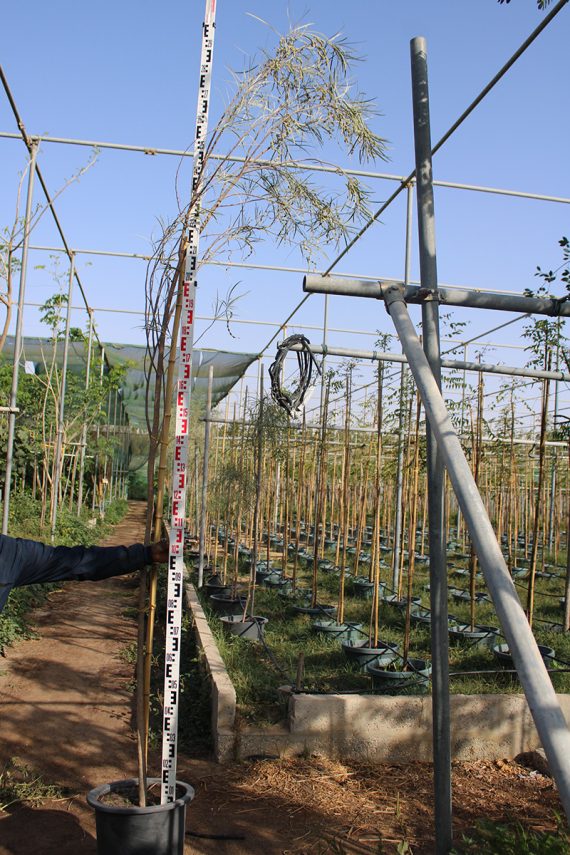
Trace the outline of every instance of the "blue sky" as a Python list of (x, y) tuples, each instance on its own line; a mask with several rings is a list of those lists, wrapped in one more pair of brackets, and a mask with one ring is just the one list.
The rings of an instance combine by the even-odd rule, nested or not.
[[(3, 14), (4, 41), (1, 61), (29, 133), (185, 149), (192, 144), (203, 3), (100, 2), (95, 5), (56, 0), (48, 5), (33, 0), (31, 4), (9, 4)], [(310, 22), (327, 35), (341, 30), (364, 58), (353, 71), (361, 90), (378, 102), (374, 129), (389, 141), (390, 162), (377, 164), (378, 171), (407, 175), (413, 167), (409, 39), (419, 34), (427, 38), (430, 81), (432, 138), (439, 137), (544, 17), (533, 0), (515, 0), (504, 7), (493, 0), (402, 0), (398, 3), (374, 0), (350, 4), (327, 0), (272, 2), (257, 0), (218, 0), (212, 123), (230, 89), (231, 69), (241, 67), (245, 57), (273, 44), (272, 31), (252, 16), (260, 16), (281, 32), (292, 23)], [(566, 62), (570, 10), (566, 7), (434, 159), (434, 176), (439, 179), (570, 197)], [(440, 282), (515, 291), (536, 286), (535, 267), (556, 268), (561, 261), (557, 240), (568, 231), (568, 206), (442, 189), (436, 190), (436, 231)], [(72, 246), (146, 253), (158, 219), (174, 213), (176, 159), (103, 151), (94, 167), (56, 202), (68, 241)], [(209, 314), (215, 295), (239, 280), (246, 295), (237, 308), (240, 317), (281, 322), (301, 297), (301, 275), (207, 268), (201, 273), (198, 312)], [(77, 266), (92, 306), (142, 311), (144, 303), (144, 264), (139, 261), (81, 257)], [(405, 203), (402, 195), (336, 269), (341, 272), (403, 277)], [(19, 172), (25, 164), (24, 144), (0, 138), (0, 226), (12, 222)], [(331, 305), (330, 324), (369, 332), (391, 329), (384, 308), (338, 298)], [(43, 144), (39, 163), (53, 192), (89, 157), (88, 149)], [(217, 324), (201, 341), (205, 346), (257, 351), (271, 335), (270, 327), (235, 326), (233, 339)], [(141, 321), (135, 314), (96, 314), (101, 339), (143, 343)], [(57, 288), (44, 270), (30, 270), (27, 295), (30, 302), (41, 302)], [(253, 261), (297, 266), (300, 262), (295, 251), (261, 246)], [(472, 336), (508, 319), (508, 315), (461, 313)], [(320, 324), (323, 298), (313, 297), (298, 316), (298, 323)], [(57, 245), (55, 230), (46, 216), (32, 237), (36, 245)], [(331, 340), (347, 346), (372, 347), (370, 337), (331, 334)], [(0, 97), (0, 131), (15, 131), (15, 125), (5, 97)], [(396, 185), (378, 181), (372, 185), (373, 198), (381, 203)], [(43, 332), (33, 308), (26, 312), (25, 330), (31, 335)], [(494, 339), (520, 345), (520, 324)], [(33, 252), (30, 265), (50, 264), (45, 253)], [(489, 358), (513, 362), (515, 354), (496, 352)], [(412, 277), (419, 276), (415, 252)]]

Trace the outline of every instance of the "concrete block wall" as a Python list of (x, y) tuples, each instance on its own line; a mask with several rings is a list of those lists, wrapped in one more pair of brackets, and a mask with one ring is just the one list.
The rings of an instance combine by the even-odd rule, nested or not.
[[(323, 695), (290, 693), (286, 718), (281, 724), (265, 727), (245, 726), (236, 719), (236, 694), (193, 586), (188, 583), (185, 587), (186, 604), (192, 612), (197, 639), (211, 683), (212, 710), (211, 715), (215, 759), (220, 763), (260, 756), (283, 756), (307, 753), (321, 753), (338, 759), (377, 762), (431, 761), (432, 757), (432, 721), (431, 696)], [(521, 695), (451, 695), (452, 734), (452, 759), (457, 760), (497, 759), (513, 757), (522, 752), (535, 749), (540, 744), (525, 697)], [(566, 719), (570, 723), (570, 695), (558, 695)]]

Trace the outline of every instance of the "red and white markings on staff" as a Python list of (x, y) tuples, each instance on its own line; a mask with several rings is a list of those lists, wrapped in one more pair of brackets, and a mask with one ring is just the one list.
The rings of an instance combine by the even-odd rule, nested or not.
[(216, 0), (207, 0), (203, 26), (192, 183), (192, 195), (193, 209), (188, 223), (187, 248), (183, 286), (183, 299), (179, 354), (179, 370), (176, 394), (176, 415), (174, 461), (173, 472), (166, 623), (164, 696), (161, 789), (161, 803), (173, 802), (176, 798), (176, 786), (181, 628), (183, 595), (183, 556), (186, 496), (188, 476), (188, 434), (191, 388), (191, 377), (195, 307), (196, 274), (199, 245), (199, 225), (200, 209), (199, 194), (202, 178), (208, 122), (215, 28)]

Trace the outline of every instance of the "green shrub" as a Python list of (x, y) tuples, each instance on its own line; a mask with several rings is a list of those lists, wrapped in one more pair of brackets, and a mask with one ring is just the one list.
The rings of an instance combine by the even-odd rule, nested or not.
[[(28, 613), (46, 600), (49, 592), (57, 588), (59, 584), (41, 584), (12, 589), (7, 605), (0, 616), (0, 650), (22, 639), (34, 637), (28, 618)], [(73, 546), (78, 544), (89, 545), (99, 542), (102, 538), (125, 514), (128, 506), (126, 500), (117, 500), (108, 507), (104, 520), (97, 517), (95, 525), (90, 524), (91, 513), (84, 512), (79, 518), (75, 512), (66, 507), (59, 510), (58, 514), (55, 539), (57, 545)], [(27, 492), (15, 492), (11, 498), (9, 531), (11, 536), (28, 538), (48, 543), (51, 538), (48, 526), (40, 527), (41, 503)]]
[(454, 855), (499, 855), (570, 855), (570, 838), (567, 831), (563, 829), (561, 823), (556, 831), (535, 831), (524, 828), (520, 823), (509, 825), (496, 824), (489, 821), (479, 821), (474, 830), (463, 836), (462, 844), (458, 848), (451, 850)]

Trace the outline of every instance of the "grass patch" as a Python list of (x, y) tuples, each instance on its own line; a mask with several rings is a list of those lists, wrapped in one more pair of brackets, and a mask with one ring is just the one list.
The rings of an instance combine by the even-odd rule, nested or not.
[(505, 855), (570, 855), (570, 838), (560, 821), (558, 829), (554, 832), (529, 830), (518, 823), (511, 825), (496, 824), (488, 821), (480, 821), (472, 832), (463, 836), (463, 840), (460, 846), (452, 850), (452, 855)]
[[(180, 661), (180, 678), (178, 744), (179, 750), (188, 756), (202, 756), (211, 752), (213, 744), (210, 711), (210, 685), (203, 668), (189, 616), (183, 615)], [(165, 646), (164, 641), (164, 619), (166, 608), (167, 574), (164, 566), (159, 571), (157, 591), (157, 617), (153, 651), (153, 666), (151, 674), (150, 723), (149, 742), (152, 747), (157, 747), (161, 744), (162, 734), (164, 659)]]
[[(304, 689), (315, 692), (351, 692), (368, 693), (372, 691), (371, 679), (347, 658), (338, 640), (325, 637), (314, 630), (312, 624), (315, 618), (294, 612), (292, 600), (260, 585), (256, 590), (255, 613), (270, 618), (265, 628), (265, 643), (254, 643), (226, 634), (217, 614), (212, 611), (206, 590), (199, 592), (202, 603), (237, 695), (238, 710), (245, 719), (259, 724), (275, 722), (283, 718), (284, 710), (277, 691), (278, 686), (294, 684), (300, 653), (304, 656)], [(467, 640), (451, 641), (450, 646), (451, 693), (465, 694), (522, 693), (522, 688), (516, 676), (502, 669), (490, 647), (478, 646)], [(564, 591), (563, 571), (565, 556), (561, 555), (556, 570), (558, 578), (537, 578), (534, 632), (538, 642), (555, 649), (557, 658), (551, 676), (556, 692), (570, 692), (570, 639), (570, 634), (554, 631), (543, 621), (560, 623), (562, 619), (560, 600)], [(385, 602), (380, 603), (380, 639), (397, 644), (401, 653), (404, 639), (404, 615), (399, 609)], [(362, 639), (367, 638), (371, 621), (371, 601), (357, 596), (347, 578), (345, 622), (362, 624)], [(410, 657), (431, 660), (430, 627), (428, 623), (413, 623), (410, 637)], [(449, 588), (466, 589), (470, 582), (463, 572), (467, 566), (467, 556), (448, 555)], [(336, 604), (339, 586), (338, 573), (320, 573), (318, 599), (321, 604)], [(423, 607), (429, 607), (428, 570), (425, 564), (417, 563), (412, 594), (421, 597)], [(500, 628), (492, 603), (484, 601), (477, 604), (475, 620), (477, 624)], [(470, 605), (468, 601), (458, 601), (450, 596), (449, 611), (459, 623), (470, 623)], [(298, 586), (306, 590), (310, 584), (309, 569), (303, 568), (298, 573)], [(526, 600), (526, 581), (515, 580), (523, 607)], [(388, 581), (390, 556), (386, 555), (381, 577)], [(478, 578), (477, 591), (485, 592), (484, 580)], [(246, 579), (242, 575), (239, 585), (246, 586)], [(499, 635), (494, 643), (503, 643), (504, 639)], [(287, 573), (293, 572), (290, 560)]]
[(74, 795), (72, 791), (44, 781), (42, 777), (18, 758), (12, 758), (0, 772), (0, 812), (4, 811), (15, 804), (24, 802), (33, 806), (37, 806), (46, 800), (58, 800), (68, 798)]

